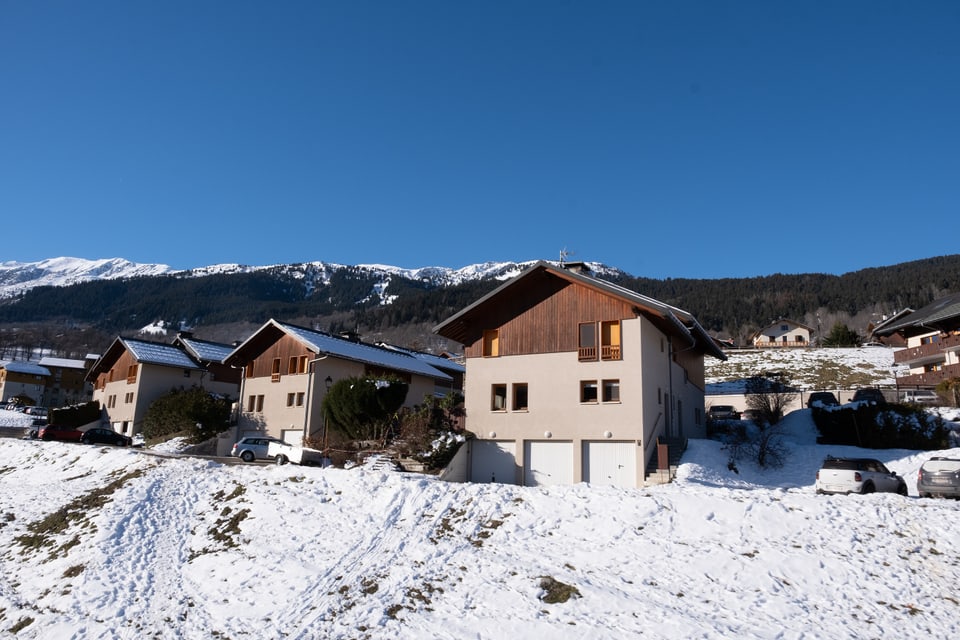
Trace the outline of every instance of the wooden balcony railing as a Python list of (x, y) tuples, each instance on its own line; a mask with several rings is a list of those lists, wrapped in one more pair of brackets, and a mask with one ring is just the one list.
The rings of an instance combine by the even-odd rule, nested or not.
[(945, 352), (951, 351), (960, 350), (960, 336), (954, 335), (949, 335), (940, 337), (938, 342), (930, 343), (897, 351), (894, 354), (894, 362), (898, 364), (904, 364), (908, 365), (926, 361), (934, 361), (945, 358)]
[(811, 343), (804, 341), (759, 341), (754, 343), (754, 347), (759, 348), (786, 348), (809, 347)]
[(583, 361), (596, 360), (597, 358), (597, 351), (596, 347), (590, 346), (592, 347), (579, 347), (579, 360)]
[(934, 386), (944, 380), (957, 377), (960, 377), (960, 364), (948, 365), (939, 370), (915, 374), (908, 374), (903, 376), (897, 377), (896, 381), (898, 386)]
[(621, 360), (621, 349), (620, 345), (603, 345), (601, 348), (601, 358), (604, 360)]

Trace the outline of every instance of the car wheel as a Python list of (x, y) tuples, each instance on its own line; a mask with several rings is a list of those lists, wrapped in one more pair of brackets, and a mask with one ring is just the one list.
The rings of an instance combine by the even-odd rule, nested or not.
[(288, 460), (286, 456), (282, 454), (278, 455), (277, 454), (275, 461), (277, 465), (282, 465), (280, 466), (287, 464)]
[(861, 493), (864, 494), (869, 494), (874, 492), (875, 488), (873, 484), (869, 482), (862, 487)]
[(255, 456), (252, 451), (247, 450), (242, 452), (240, 458), (245, 462), (254, 462)]
[(89, 445), (92, 444), (91, 440), (87, 438), (81, 438), (80, 441), (81, 444)]
[(908, 496), (908, 490), (906, 485), (905, 484), (901, 484), (898, 488), (897, 493), (902, 496)]

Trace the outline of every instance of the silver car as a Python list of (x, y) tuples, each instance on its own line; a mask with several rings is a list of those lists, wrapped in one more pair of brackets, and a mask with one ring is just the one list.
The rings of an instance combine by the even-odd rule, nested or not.
[(816, 492), (824, 494), (890, 492), (906, 496), (908, 492), (906, 484), (902, 477), (886, 468), (884, 464), (878, 460), (869, 458), (841, 458), (827, 457), (817, 473), (815, 485)]
[(917, 486), (920, 497), (947, 497), (960, 498), (960, 459), (954, 459), (942, 457), (933, 457), (922, 464), (918, 471)]
[(248, 436), (243, 438), (234, 444), (231, 451), (231, 456), (238, 457), (245, 462), (252, 462), (257, 459), (264, 460), (270, 459), (268, 452), (268, 447), (271, 442), (284, 442), (276, 438), (265, 436)]

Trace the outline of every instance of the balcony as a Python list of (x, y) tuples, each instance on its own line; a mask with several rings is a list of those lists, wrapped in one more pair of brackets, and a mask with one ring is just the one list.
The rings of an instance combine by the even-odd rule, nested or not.
[(896, 351), (894, 355), (894, 363), (912, 366), (946, 360), (945, 352), (960, 350), (960, 335), (939, 336), (939, 341)]
[(810, 346), (810, 343), (806, 341), (768, 341), (758, 342), (760, 341), (754, 343), (754, 347), (759, 348), (805, 348)]
[(926, 372), (919, 374), (910, 374), (896, 378), (897, 386), (922, 386), (931, 387), (935, 386), (941, 381), (952, 378), (960, 377), (960, 364), (946, 365), (941, 370)]

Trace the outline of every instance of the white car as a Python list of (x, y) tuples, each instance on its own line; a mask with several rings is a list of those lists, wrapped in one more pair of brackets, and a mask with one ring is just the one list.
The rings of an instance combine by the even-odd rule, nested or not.
[(908, 492), (906, 484), (902, 477), (889, 470), (879, 460), (867, 458), (841, 458), (827, 457), (817, 474), (815, 486), (817, 494), (855, 493), (866, 494), (876, 492), (891, 492), (906, 496)]
[(914, 390), (906, 390), (901, 393), (901, 402), (907, 403), (938, 406), (944, 404), (941, 398), (935, 391), (926, 389), (918, 389)]
[(269, 445), (271, 442), (276, 443), (284, 443), (280, 439), (267, 436), (248, 436), (243, 438), (234, 444), (231, 450), (231, 456), (238, 457), (245, 462), (252, 462), (258, 459), (264, 460), (271, 459), (269, 452)]

